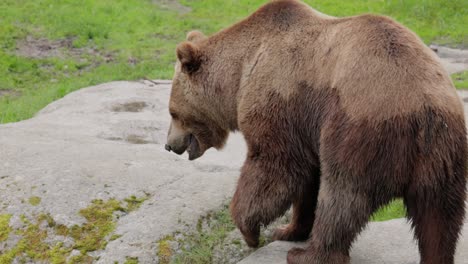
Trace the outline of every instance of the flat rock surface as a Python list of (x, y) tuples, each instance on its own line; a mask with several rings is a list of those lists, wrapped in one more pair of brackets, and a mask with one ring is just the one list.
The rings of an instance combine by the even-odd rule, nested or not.
[[(138, 210), (120, 217), (115, 233), (123, 236), (110, 242), (104, 251), (96, 253), (100, 263), (124, 262), (126, 257), (138, 257), (141, 263), (154, 263), (157, 259), (156, 242), (165, 236), (184, 229), (187, 225), (194, 226), (202, 215), (221, 206), (233, 193), (241, 164), (245, 155), (245, 144), (240, 134), (232, 134), (225, 150), (221, 152), (211, 150), (196, 162), (189, 162), (186, 156), (178, 156), (164, 150), (169, 119), (168, 108), (170, 82), (166, 81), (158, 85), (147, 82), (114, 82), (79, 90), (48, 106), (30, 120), (0, 126), (0, 214), (13, 214), (12, 226), (19, 225), (19, 215), (31, 216), (49, 212), (57, 223), (69, 226), (82, 223), (84, 219), (78, 213), (80, 209), (89, 206), (93, 199), (106, 199), (114, 198), (122, 200), (133, 195), (140, 197), (150, 195)], [(28, 203), (28, 199), (34, 196), (40, 197), (41, 201), (36, 207)]]
[(431, 45), (431, 48), (435, 51), (441, 59), (443, 65), (450, 74), (460, 72), (468, 69), (468, 50), (454, 49), (435, 45)]
[[(42, 213), (50, 214), (58, 224), (70, 226), (83, 223), (85, 219), (79, 215), (79, 210), (88, 206), (95, 199), (114, 199), (122, 200), (133, 195), (149, 197), (139, 209), (123, 215), (118, 219), (115, 233), (122, 236), (108, 243), (106, 248), (93, 254), (102, 263), (124, 262), (127, 257), (137, 257), (141, 263), (157, 263), (157, 241), (177, 231), (193, 228), (200, 217), (220, 207), (233, 193), (246, 150), (245, 143), (241, 135), (232, 134), (224, 151), (218, 152), (211, 150), (198, 160), (189, 163), (186, 156), (177, 156), (164, 150), (169, 119), (167, 107), (170, 89), (170, 81), (146, 82), (128, 82), (122, 81), (104, 84), (79, 90), (49, 105), (31, 119), (16, 123), (0, 125), (0, 214), (13, 214), (10, 224), (14, 227), (21, 225), (21, 215), (33, 217)], [(394, 259), (417, 261), (407, 225), (403, 221), (395, 220), (390, 222), (370, 224), (352, 252), (356, 263), (402, 263)], [(241, 263), (285, 263), (285, 253), (291, 244), (275, 242), (257, 251)], [(466, 263), (468, 247), (466, 240), (467, 230), (465, 226), (463, 243), (459, 249), (459, 263)], [(27, 201), (32, 197), (39, 197), (40, 203), (33, 205)], [(5, 243), (0, 243), (0, 252), (9, 248)], [(468, 102), (468, 92), (459, 92), (463, 96)]]

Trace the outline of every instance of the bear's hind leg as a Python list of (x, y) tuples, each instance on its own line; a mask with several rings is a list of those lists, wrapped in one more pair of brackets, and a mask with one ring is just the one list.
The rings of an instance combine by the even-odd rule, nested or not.
[[(350, 263), (349, 251), (352, 243), (358, 234), (365, 226), (372, 212), (371, 204), (367, 195), (359, 192), (349, 183), (344, 180), (336, 181), (337, 176), (331, 176), (323, 175), (321, 179), (316, 216), (309, 245), (305, 249), (295, 248), (289, 251), (287, 260), (289, 264), (346, 264)], [(332, 182), (328, 179), (334, 179)]]
[(306, 185), (301, 193), (294, 198), (293, 203), (293, 209), (291, 223), (286, 226), (278, 228), (274, 231), (273, 240), (294, 241), (303, 241), (308, 239), (312, 228), (315, 217), (315, 212), (317, 201), (320, 182), (320, 173), (319, 168), (316, 168), (312, 176), (312, 181)]
[[(467, 154), (467, 146), (465, 128), (463, 122), (450, 122), (443, 120), (442, 126), (444, 129), (429, 140), (424, 141), (428, 154), (416, 162), (412, 180), (405, 193), (404, 198), (408, 213), (408, 217), (411, 221), (418, 244), (421, 257), (421, 264), (453, 264), (456, 247), (465, 214)], [(432, 122), (428, 126), (437, 127), (438, 122)], [(449, 127), (453, 130), (448, 131)]]
[(437, 190), (426, 190), (427, 186), (412, 190), (410, 189), (405, 197), (405, 202), (408, 212), (408, 216), (412, 223), (417, 240), (421, 257), (421, 264), (453, 264), (457, 241), (463, 224), (465, 200), (465, 189), (466, 183), (461, 181)]

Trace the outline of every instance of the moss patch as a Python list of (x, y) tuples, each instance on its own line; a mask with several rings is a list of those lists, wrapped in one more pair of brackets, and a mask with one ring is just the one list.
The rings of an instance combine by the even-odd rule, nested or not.
[(126, 260), (124, 264), (137, 264), (139, 263), (138, 258), (134, 257), (126, 257)]
[(15, 233), (21, 237), (20, 241), (12, 248), (0, 255), (0, 263), (12, 263), (16, 258), (21, 262), (28, 260), (35, 262), (45, 262), (54, 264), (59, 263), (65, 263), (65, 257), (71, 250), (64, 247), (62, 243), (58, 243), (51, 245), (45, 242), (49, 232), (47, 229), (41, 228), (42, 224), (48, 220), (44, 215), (40, 215), (35, 221), (31, 221), (24, 217), (21, 217), (24, 227), (20, 229), (15, 230)]
[(69, 263), (70, 264), (75, 264), (81, 263), (79, 264), (88, 263), (90, 264), (94, 262), (94, 258), (91, 257), (91, 256), (82, 253), (81, 255), (74, 256), (70, 258)]
[(37, 196), (33, 196), (29, 198), (28, 201), (31, 205), (36, 206), (40, 204), (41, 200), (41, 198)]
[(149, 197), (149, 195), (143, 196), (145, 197), (138, 198), (135, 196), (133, 195), (128, 198), (124, 199), (124, 200), (127, 204), (126, 211), (127, 209), (127, 212), (135, 211), (135, 210), (139, 209), (143, 202), (145, 202)]
[(12, 229), (9, 225), (10, 220), (12, 216), (11, 214), (3, 214), (1, 215), (0, 216), (0, 242), (7, 240)]
[(118, 239), (123, 236), (119, 234), (113, 234), (109, 239), (109, 241), (113, 241)]
[(173, 250), (170, 244), (171, 241), (175, 241), (173, 236), (167, 236), (158, 241), (158, 252), (157, 254), (159, 259), (159, 263), (162, 264), (169, 264), (173, 255)]
[[(105, 248), (109, 240), (118, 238), (118, 235), (112, 235), (116, 227), (116, 219), (115, 212), (120, 211), (125, 212), (129, 212), (137, 209), (145, 199), (133, 196), (123, 200), (127, 203), (127, 207), (123, 207), (122, 202), (115, 199), (111, 199), (106, 201), (100, 200), (93, 200), (90, 206), (80, 210), (79, 214), (87, 220), (84, 224), (70, 227), (63, 225), (57, 225), (54, 219), (48, 214), (40, 214), (35, 219), (31, 220), (24, 216), (20, 216), (24, 226), (13, 231), (21, 237), (19, 242), (11, 248), (1, 253), (0, 258), (0, 264), (12, 263), (15, 259), (21, 262), (40, 262), (56, 264), (61, 263), (65, 263), (69, 257), (68, 263), (92, 263), (96, 260), (87, 253)], [(9, 221), (12, 215), (0, 215), (0, 241), (7, 238), (9, 233), (14, 230), (9, 227)], [(48, 235), (58, 235), (73, 238), (73, 245), (66, 246), (61, 242), (47, 242)], [(71, 250), (79, 250), (81, 254), (69, 258)]]
[(87, 208), (80, 210), (80, 215), (86, 218), (87, 222), (81, 226), (76, 225), (71, 228), (70, 233), (71, 237), (75, 240), (75, 244), (74, 248), (83, 252), (87, 252), (102, 249), (107, 245), (106, 236), (115, 230), (116, 224), (113, 220), (113, 214), (117, 211), (124, 211), (124, 208), (121, 207), (121, 203), (114, 199), (105, 202), (102, 200), (93, 200), (92, 205)]

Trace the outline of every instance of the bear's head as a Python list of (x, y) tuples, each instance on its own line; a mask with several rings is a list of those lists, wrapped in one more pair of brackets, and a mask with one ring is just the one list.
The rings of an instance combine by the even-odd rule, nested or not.
[(174, 152), (179, 155), (187, 151), (189, 155), (189, 160), (193, 160), (203, 155), (206, 150), (212, 147), (219, 149), (223, 146), (227, 138), (229, 131), (221, 126), (212, 104), (213, 97), (207, 90), (209, 80), (208, 76), (208, 71), (204, 64), (207, 63), (206, 56), (201, 49), (200, 44), (206, 37), (201, 33), (197, 31), (192, 31), (187, 36), (187, 40), (178, 45), (176, 51), (177, 59), (170, 98), (169, 107), (170, 114), (172, 118), (167, 138), (166, 150)]

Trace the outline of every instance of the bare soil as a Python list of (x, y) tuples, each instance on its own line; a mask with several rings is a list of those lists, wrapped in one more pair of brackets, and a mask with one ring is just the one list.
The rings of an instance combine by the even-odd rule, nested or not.
[(24, 40), (21, 40), (17, 43), (16, 54), (23, 57), (35, 59), (58, 58), (64, 59), (67, 58), (71, 58), (79, 60), (83, 62), (89, 60), (90, 60), (91, 66), (96, 66), (103, 62), (106, 63), (111, 62), (114, 60), (112, 52), (104, 52), (94, 47), (89, 47), (77, 48), (73, 46), (74, 37), (70, 37), (63, 39), (55, 40), (51, 40), (44, 38), (36, 38), (28, 35)]
[(192, 9), (189, 7), (183, 5), (177, 1), (175, 0), (153, 0), (153, 2), (154, 4), (164, 8), (177, 11), (181, 14), (185, 14), (191, 12)]
[(21, 92), (15, 90), (9, 89), (4, 89), (0, 90), (0, 98), (8, 96), (15, 97), (20, 96), (21, 94)]
[(117, 112), (141, 112), (144, 108), (148, 106), (146, 102), (127, 102), (129, 103), (119, 104), (118, 104), (112, 107), (112, 111)]

